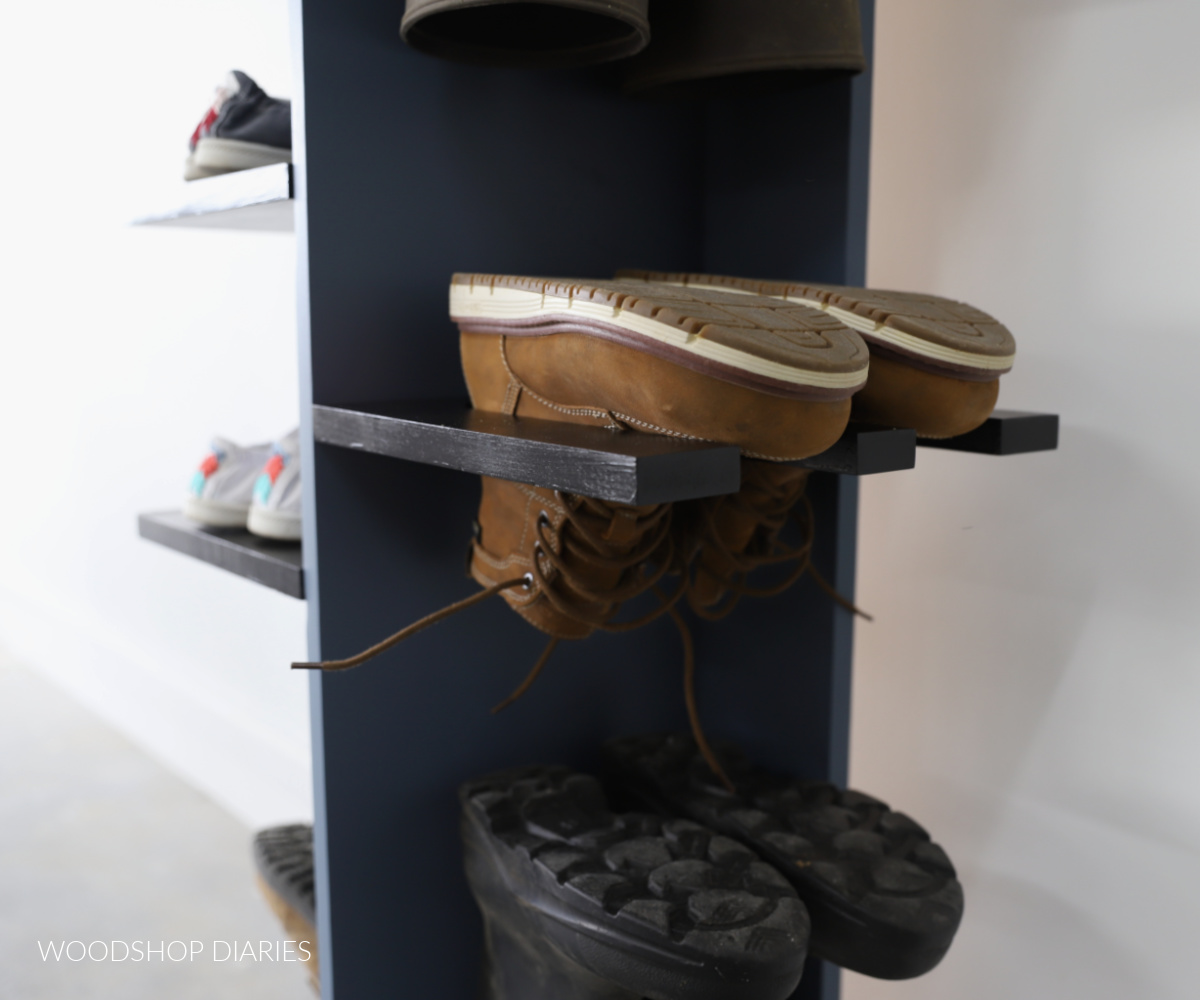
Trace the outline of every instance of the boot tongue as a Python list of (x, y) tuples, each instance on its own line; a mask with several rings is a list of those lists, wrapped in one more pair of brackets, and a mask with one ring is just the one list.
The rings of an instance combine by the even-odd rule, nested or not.
[(632, 509), (614, 508), (612, 519), (602, 536), (604, 540), (618, 546), (626, 546), (636, 541), (641, 534), (638, 513)]

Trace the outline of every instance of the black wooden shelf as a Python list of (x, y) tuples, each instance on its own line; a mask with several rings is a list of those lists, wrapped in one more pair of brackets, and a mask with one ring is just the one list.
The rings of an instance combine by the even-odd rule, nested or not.
[(314, 436), (318, 442), (437, 466), (543, 486), (619, 503), (650, 504), (735, 492), (741, 483), (738, 448), (637, 433), (614, 433), (603, 428), (513, 417), (471, 409), (463, 400), (442, 400), (313, 407)]
[(1008, 410), (996, 410), (986, 422), (975, 430), (964, 435), (942, 440), (922, 439), (917, 443), (925, 447), (1001, 456), (1056, 450), (1058, 446), (1059, 415)]
[(156, 225), (268, 231), (294, 231), (293, 173), (291, 164), (281, 163), (173, 185), (156, 199), (156, 207), (134, 221), (134, 225)]
[(303, 599), (305, 594), (300, 544), (273, 541), (256, 536), (244, 530), (206, 528), (185, 517), (182, 513), (172, 511), (138, 515), (138, 530), (141, 537), (293, 597)]
[[(738, 448), (637, 433), (619, 434), (601, 428), (509, 416), (470, 409), (465, 402), (458, 399), (313, 407), (314, 439), (325, 444), (559, 489), (615, 502), (639, 504), (660, 503), (735, 492), (741, 483)], [(859, 475), (913, 468), (916, 437), (912, 431), (853, 427), (830, 451), (795, 464), (817, 470)]]
[(859, 476), (907, 470), (915, 467), (917, 438), (915, 431), (908, 429), (892, 429), (850, 424), (836, 444), (823, 453), (793, 464), (814, 470), (846, 475)]

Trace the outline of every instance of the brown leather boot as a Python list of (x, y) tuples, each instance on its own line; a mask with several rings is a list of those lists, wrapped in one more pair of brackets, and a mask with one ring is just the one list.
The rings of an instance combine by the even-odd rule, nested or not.
[(408, 0), (399, 33), (415, 49), (439, 57), (473, 64), (530, 68), (557, 68), (588, 65), (630, 56), (642, 49), (650, 39), (646, 0)]
[(776, 89), (840, 75), (862, 72), (865, 68), (858, 0), (655, 0), (651, 9), (651, 42), (643, 53), (626, 64), (625, 92), (659, 98), (708, 97)]
[(650, 592), (674, 563), (674, 540), (671, 532), (672, 504), (630, 506), (577, 496), (539, 487), (484, 476), (477, 535), (472, 547), (470, 573), (485, 589), (519, 577), (526, 585), (502, 591), (506, 602), (533, 626), (559, 639), (584, 639), (596, 629), (630, 629), (666, 611), (661, 605), (646, 617), (618, 625), (613, 622), (623, 603)]
[(581, 423), (739, 445), (747, 456), (779, 461), (804, 458), (828, 449), (843, 432), (850, 412), (850, 398), (867, 380), (868, 351), (860, 336), (839, 320), (811, 307), (705, 288), (685, 288), (644, 282), (606, 281), (573, 282), (521, 277), (459, 274), (452, 279), (450, 313), (461, 329), (462, 365), (474, 407), (524, 417)]
[(854, 396), (851, 419), (865, 423), (912, 428), (922, 437), (943, 438), (961, 435), (979, 426), (993, 412), (998, 394), (1000, 376), (1012, 369), (1016, 348), (1012, 334), (993, 317), (969, 305), (933, 295), (802, 283), (776, 282), (698, 274), (622, 271), (619, 277), (694, 289), (719, 289), (801, 303), (820, 310), (860, 332), (870, 351), (870, 370), (866, 386)]
[[(809, 561), (812, 544), (812, 513), (804, 496), (809, 470), (760, 461), (742, 460), (742, 486), (737, 493), (678, 504), (676, 517), (677, 549), (686, 565), (686, 594), (689, 605), (699, 616), (712, 620), (726, 616), (743, 596), (767, 597), (783, 592), (811, 568)], [(750, 577), (756, 570), (790, 564), (788, 572), (767, 585), (750, 586)], [(794, 517), (803, 526), (803, 539), (795, 548), (783, 544), (779, 537), (787, 522)]]

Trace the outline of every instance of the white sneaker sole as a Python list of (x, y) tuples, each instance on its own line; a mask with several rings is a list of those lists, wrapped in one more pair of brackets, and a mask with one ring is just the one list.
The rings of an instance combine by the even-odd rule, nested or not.
[(291, 150), (236, 140), (211, 137), (206, 137), (199, 140), (195, 149), (184, 163), (184, 180), (191, 180), (278, 163), (291, 163)]
[(259, 536), (282, 541), (299, 541), (302, 536), (302, 524), (300, 514), (271, 510), (252, 505), (247, 518), (247, 527), (250, 532)]
[(246, 528), (250, 505), (233, 505), (196, 497), (190, 496), (185, 499), (183, 510), (184, 515), (209, 527), (228, 528)]

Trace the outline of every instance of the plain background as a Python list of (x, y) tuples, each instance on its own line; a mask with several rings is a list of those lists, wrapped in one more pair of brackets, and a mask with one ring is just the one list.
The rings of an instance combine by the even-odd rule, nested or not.
[(1061, 447), (1055, 454), (997, 459), (921, 451), (916, 471), (868, 479), (863, 492), (858, 599), (877, 619), (857, 630), (852, 766), (853, 781), (915, 815), (941, 839), (961, 869), (968, 902), (962, 932), (943, 965), (922, 980), (893, 985), (849, 977), (848, 1000), (1177, 1000), (1196, 997), (1195, 935), (1200, 926), (1200, 481), (1196, 376), (1200, 368), (1200, 59), (1200, 4), (1187, 0), (879, 0), (869, 272), (875, 285), (927, 290), (965, 299), (1001, 317), (1018, 337), (1018, 364), (1002, 382), (1001, 405), (1062, 413)]
[[(1195, 300), (1200, 279), (1200, 4), (1188, 0), (879, 0), (869, 270), (873, 285), (932, 291), (968, 300), (1005, 320), (1019, 339), (1018, 367), (1004, 381), (1002, 405), (1063, 414), (1059, 453), (1001, 459), (921, 451), (918, 470), (864, 481), (858, 599), (877, 619), (857, 629), (853, 783), (920, 818), (958, 862), (967, 890), (967, 919), (949, 958), (927, 978), (897, 985), (847, 976), (847, 1000), (1062, 1000), (1190, 1000), (1197, 995), (1191, 957), (1200, 916), (1200, 725), (1200, 548), (1195, 375), (1200, 366)], [(147, 178), (177, 176), (187, 138), (223, 71), (238, 65), (277, 95), (291, 90), (285, 0), (114, 3), (9, 6), (0, 29), (0, 74), (6, 101), (0, 285), (0, 417), (6, 430), (0, 491), (0, 641), (252, 826), (311, 814), (305, 681), (284, 668), (304, 652), (304, 605), (135, 539), (135, 513), (174, 506), (213, 432), (248, 441), (279, 436), (297, 422), (293, 239), (286, 235), (127, 228), (153, 192)]]
[(0, 167), (5, 183), (0, 234), (0, 423), (5, 429), (0, 495), (0, 641), (22, 660), (43, 669), (88, 705), (253, 826), (312, 814), (306, 679), (286, 669), (305, 652), (305, 605), (136, 538), (136, 513), (180, 507), (188, 480), (216, 433), (247, 443), (279, 438), (298, 423), (294, 237), (287, 234), (132, 228), (127, 223), (157, 201), (160, 187), (179, 182), (188, 137), (211, 101), (214, 86), (231, 67), (244, 68), (272, 93), (289, 94), (292, 74), (285, 0), (116, 0), (110, 3), (8, 4), (0, 16), (0, 85), (8, 95)]

